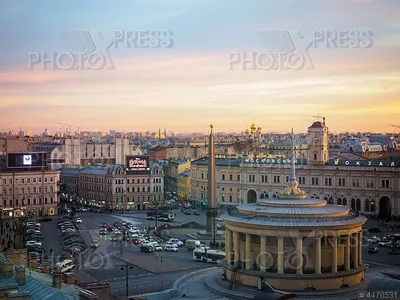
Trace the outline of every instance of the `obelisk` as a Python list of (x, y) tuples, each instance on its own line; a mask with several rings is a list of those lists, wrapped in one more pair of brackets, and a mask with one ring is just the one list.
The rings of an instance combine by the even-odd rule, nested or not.
[(215, 175), (215, 158), (214, 139), (213, 126), (211, 123), (210, 127), (209, 144), (208, 167), (208, 187), (207, 210), (207, 215), (206, 232), (214, 236), (216, 228), (214, 228), (215, 224), (215, 220), (214, 220), (217, 216), (216, 194)]

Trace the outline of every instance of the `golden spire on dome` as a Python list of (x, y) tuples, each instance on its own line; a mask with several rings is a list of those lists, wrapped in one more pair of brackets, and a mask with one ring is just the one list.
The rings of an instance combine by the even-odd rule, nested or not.
[(212, 124), (208, 125), (210, 126), (211, 133), (213, 131), (214, 125)]
[(282, 191), (279, 194), (280, 198), (283, 199), (302, 199), (306, 198), (306, 193), (299, 188), (298, 187), (298, 183), (295, 174), (295, 146), (294, 148), (295, 140), (294, 134), (293, 129), (293, 127), (290, 135), (291, 145), (290, 166), (290, 170), (289, 179), (287, 183), (287, 187)]

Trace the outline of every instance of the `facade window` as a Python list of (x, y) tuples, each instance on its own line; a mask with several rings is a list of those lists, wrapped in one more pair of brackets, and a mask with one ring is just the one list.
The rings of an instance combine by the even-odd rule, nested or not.
[(226, 175), (227, 174), (223, 173), (221, 175), (221, 180), (224, 181), (226, 180)]
[(229, 180), (232, 181), (233, 179), (233, 174), (229, 174)]
[(237, 181), (240, 181), (241, 179), (240, 174), (237, 174)]
[(279, 184), (280, 182), (280, 176), (278, 175), (274, 175), (273, 179), (273, 183), (275, 183)]
[(311, 180), (311, 185), (319, 185), (319, 178), (317, 177), (312, 177)]
[(229, 202), (232, 202), (233, 200), (233, 196), (231, 195), (229, 195)]
[(359, 187), (360, 186), (360, 182), (359, 178), (353, 178), (352, 181), (352, 187)]
[(202, 171), (201, 175), (201, 179), (204, 179), (204, 173)]
[(332, 184), (332, 178), (325, 178), (325, 186), (331, 186)]
[(261, 182), (266, 183), (268, 182), (268, 176), (266, 175), (261, 175)]
[(317, 160), (318, 155), (317, 152), (314, 152), (313, 155), (313, 160)]
[(221, 201), (224, 202), (225, 202), (225, 194), (221, 194)]
[(249, 182), (255, 182), (255, 175), (253, 174), (249, 174)]
[(306, 184), (305, 181), (305, 177), (304, 176), (300, 176), (298, 179), (299, 184), (301, 184), (305, 185)]
[(338, 178), (338, 186), (346, 186), (346, 179), (344, 178)]
[(370, 178), (367, 178), (366, 181), (366, 187), (374, 187), (374, 179)]
[(389, 180), (387, 179), (382, 179), (382, 188), (389, 188)]
[(204, 194), (202, 191), (200, 194), (200, 199), (203, 200), (204, 200)]

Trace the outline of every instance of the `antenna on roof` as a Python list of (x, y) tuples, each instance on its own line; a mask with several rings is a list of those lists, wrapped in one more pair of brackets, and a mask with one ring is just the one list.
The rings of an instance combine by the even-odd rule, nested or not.
[(311, 117), (318, 119), (319, 122), (321, 120), (319, 119), (324, 119), (324, 117), (322, 117), (319, 113), (318, 111), (318, 114), (314, 116)]

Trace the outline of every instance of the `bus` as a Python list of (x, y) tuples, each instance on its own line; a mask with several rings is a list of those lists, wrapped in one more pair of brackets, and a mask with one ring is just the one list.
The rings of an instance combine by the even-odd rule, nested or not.
[(61, 273), (67, 272), (73, 269), (75, 266), (74, 262), (70, 259), (66, 259), (66, 260), (59, 262), (53, 266), (52, 272), (53, 274), (57, 272), (57, 268), (58, 269), (62, 272)]
[(225, 252), (218, 250), (210, 250), (200, 249), (198, 248), (193, 250), (193, 260), (198, 261), (214, 263), (218, 263), (223, 260), (225, 260)]

